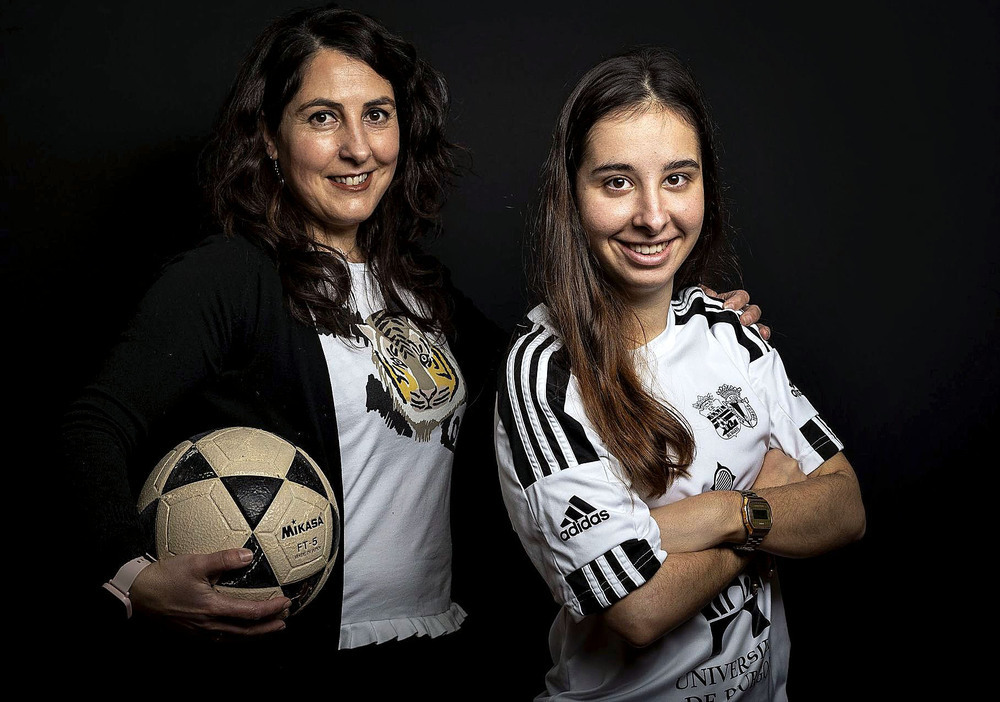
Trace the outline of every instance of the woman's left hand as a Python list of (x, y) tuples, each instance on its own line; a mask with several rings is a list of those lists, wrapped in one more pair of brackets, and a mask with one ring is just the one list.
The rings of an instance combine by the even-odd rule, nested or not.
[(752, 487), (757, 490), (793, 484), (807, 479), (807, 475), (802, 471), (798, 462), (779, 449), (771, 449), (765, 455), (761, 469)]
[[(751, 305), (749, 293), (742, 289), (721, 293), (715, 291), (707, 286), (701, 285), (701, 289), (709, 296), (723, 299), (725, 308), (743, 312), (740, 319), (742, 325), (747, 326), (757, 323), (761, 317), (761, 308), (755, 304)], [(767, 325), (758, 323), (757, 327), (762, 337), (766, 340), (770, 339), (771, 331)]]

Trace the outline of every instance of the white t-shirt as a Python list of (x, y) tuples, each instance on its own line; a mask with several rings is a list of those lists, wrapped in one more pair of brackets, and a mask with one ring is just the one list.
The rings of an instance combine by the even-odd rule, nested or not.
[(700, 613), (644, 649), (632, 647), (604, 626), (602, 618), (595, 616), (652, 578), (668, 555), (661, 547), (659, 529), (648, 509), (709, 490), (751, 488), (767, 449), (779, 448), (798, 460), (808, 474), (843, 447), (807, 400), (787, 378), (779, 355), (753, 329), (740, 326), (738, 315), (692, 287), (671, 304), (666, 330), (636, 352), (637, 366), (651, 391), (684, 416), (693, 431), (697, 454), (687, 477), (677, 478), (663, 497), (645, 501), (625, 484), (618, 460), (610, 454), (585, 415), (579, 390), (543, 306), (533, 309), (511, 348), (497, 402), (496, 447), (504, 499), (514, 527), (530, 557), (561, 607), (548, 638), (554, 665), (546, 677), (547, 692), (538, 699), (673, 700), (691, 702), (706, 700), (784, 700), (788, 657), (788, 637), (777, 579), (743, 572)]
[(467, 614), (451, 598), (450, 486), (455, 441), (465, 409), (466, 384), (445, 339), (429, 337), (404, 317), (385, 314), (380, 294), (364, 263), (351, 263), (353, 308), (358, 311), (353, 339), (321, 334), (336, 410), (341, 455), (344, 498), (344, 587), (340, 648), (349, 648), (417, 635), (435, 636), (457, 630)]

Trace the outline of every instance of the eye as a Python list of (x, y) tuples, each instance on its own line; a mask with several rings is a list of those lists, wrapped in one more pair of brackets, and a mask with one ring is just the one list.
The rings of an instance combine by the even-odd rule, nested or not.
[(626, 178), (622, 176), (615, 176), (605, 180), (605, 186), (612, 191), (619, 192), (627, 190), (632, 187), (632, 183)]
[(666, 176), (665, 183), (669, 186), (675, 188), (681, 187), (690, 181), (690, 177), (686, 174), (682, 173), (674, 173)]
[(318, 126), (328, 126), (336, 123), (337, 119), (333, 112), (327, 110), (315, 113), (309, 117), (309, 122)]
[(368, 112), (366, 116), (367, 121), (373, 124), (378, 125), (384, 124), (389, 121), (391, 116), (389, 112), (379, 107)]

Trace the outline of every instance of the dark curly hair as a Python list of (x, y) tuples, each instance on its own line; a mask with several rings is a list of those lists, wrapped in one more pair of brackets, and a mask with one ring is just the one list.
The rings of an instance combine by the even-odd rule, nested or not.
[(277, 134), (284, 108), (298, 91), (308, 62), (319, 51), (331, 48), (366, 63), (393, 86), (400, 124), (400, 151), (395, 176), (371, 217), (358, 228), (357, 244), (377, 281), (388, 311), (410, 317), (423, 331), (450, 331), (450, 303), (443, 287), (443, 269), (437, 260), (423, 251), (422, 243), (440, 232), (440, 211), (458, 168), (455, 155), (461, 150), (444, 137), (450, 97), (444, 77), (418, 56), (414, 47), (366, 14), (329, 5), (319, 8), (296, 10), (271, 22), (253, 43), (223, 105), (201, 161), (206, 196), (216, 221), (228, 235), (240, 234), (260, 243), (275, 256), (292, 314), (302, 321), (347, 336), (353, 313), (349, 305), (350, 275), (343, 254), (314, 240), (309, 233), (311, 215), (288, 188), (284, 188), (267, 155), (265, 134)]

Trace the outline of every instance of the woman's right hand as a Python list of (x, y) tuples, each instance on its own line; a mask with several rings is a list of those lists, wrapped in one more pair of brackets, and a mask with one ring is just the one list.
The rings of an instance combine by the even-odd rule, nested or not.
[(291, 602), (286, 596), (260, 601), (244, 600), (220, 593), (213, 587), (223, 573), (245, 567), (252, 561), (252, 551), (240, 548), (201, 555), (179, 555), (160, 560), (148, 566), (141, 571), (130, 589), (130, 598), (136, 611), (155, 616), (173, 625), (216, 638), (226, 635), (249, 636), (269, 633), (283, 629)]

